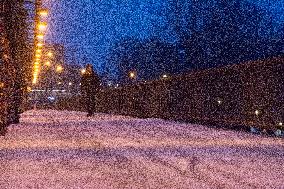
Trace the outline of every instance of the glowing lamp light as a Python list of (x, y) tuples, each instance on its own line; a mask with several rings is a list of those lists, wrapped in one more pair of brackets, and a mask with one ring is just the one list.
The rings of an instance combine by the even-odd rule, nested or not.
[(283, 126), (283, 123), (281, 122), (278, 123), (279, 126)]
[(217, 101), (219, 105), (220, 104), (223, 102), (220, 100)]
[(40, 31), (45, 31), (47, 27), (47, 23), (43, 22), (40, 22), (37, 26)]
[(9, 58), (10, 57), (6, 54), (3, 55), (3, 56), (5, 60), (8, 60)]
[(35, 84), (36, 83), (38, 78), (36, 77), (38, 76), (34, 76), (33, 79), (33, 84)]
[(43, 9), (39, 11), (39, 15), (42, 17), (47, 17), (48, 15), (48, 10), (47, 9)]
[(164, 78), (165, 78), (169, 77), (165, 74), (161, 76)]
[(37, 82), (37, 78), (34, 78), (32, 82), (34, 84), (38, 83)]
[(44, 35), (43, 34), (39, 34), (36, 36), (39, 40), (43, 40), (44, 39)]
[(43, 43), (37, 43), (37, 47), (43, 47)]
[(133, 79), (134, 77), (135, 79), (136, 74), (135, 76), (135, 72), (130, 72), (129, 75), (129, 77)]
[(28, 92), (31, 92), (32, 90), (32, 88), (28, 86), (27, 89)]
[(71, 86), (72, 84), (72, 82), (69, 82), (68, 85)]

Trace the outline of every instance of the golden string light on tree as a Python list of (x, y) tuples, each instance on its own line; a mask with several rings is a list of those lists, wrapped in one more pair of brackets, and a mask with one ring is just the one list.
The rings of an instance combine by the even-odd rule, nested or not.
[(38, 40), (43, 40), (44, 39), (44, 35), (42, 34), (38, 34), (37, 37)]
[(46, 61), (45, 64), (45, 66), (49, 66), (47, 67), (51, 66), (51, 62), (50, 61)]
[(45, 22), (40, 22), (39, 24), (38, 22), (37, 29), (41, 32), (42, 32), (46, 31), (47, 27), (47, 23)]
[(46, 9), (42, 9), (39, 11), (39, 15), (44, 18), (48, 16), (48, 10)]
[(53, 58), (53, 53), (52, 52), (48, 52), (47, 55), (47, 56), (51, 58), (52, 56)]
[(63, 71), (63, 67), (61, 65), (57, 65), (56, 70), (56, 72), (61, 73)]

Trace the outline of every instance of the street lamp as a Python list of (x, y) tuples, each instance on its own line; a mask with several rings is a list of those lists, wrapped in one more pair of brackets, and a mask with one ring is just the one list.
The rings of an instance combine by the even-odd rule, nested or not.
[(133, 85), (136, 80), (137, 75), (136, 71), (130, 71), (129, 74), (130, 81)]
[(136, 75), (134, 71), (130, 71), (132, 72), (129, 72), (129, 76), (131, 79), (135, 79)]

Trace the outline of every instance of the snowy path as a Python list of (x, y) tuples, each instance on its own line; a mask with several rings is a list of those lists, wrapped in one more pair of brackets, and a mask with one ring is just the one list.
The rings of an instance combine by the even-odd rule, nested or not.
[(179, 189), (186, 188), (284, 188), (284, 141), (280, 139), (269, 138), (231, 131), (216, 130), (198, 125), (172, 123), (158, 119), (138, 119), (129, 117), (98, 114), (91, 118), (86, 118), (84, 112), (42, 111), (27, 111), (22, 116), (20, 125), (10, 125), (7, 136), (0, 138), (0, 189), (16, 189), (27, 188), (31, 189), (60, 188), (102, 189), (107, 188)]

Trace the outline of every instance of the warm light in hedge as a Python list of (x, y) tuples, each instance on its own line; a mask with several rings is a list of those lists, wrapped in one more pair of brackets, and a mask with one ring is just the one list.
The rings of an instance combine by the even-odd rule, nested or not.
[(260, 113), (259, 110), (255, 110), (255, 114), (257, 117)]
[(81, 74), (85, 74), (86, 70), (87, 69), (81, 69)]

